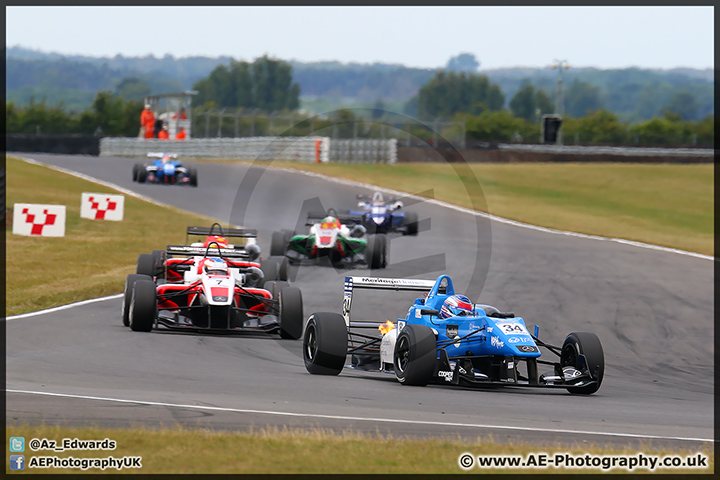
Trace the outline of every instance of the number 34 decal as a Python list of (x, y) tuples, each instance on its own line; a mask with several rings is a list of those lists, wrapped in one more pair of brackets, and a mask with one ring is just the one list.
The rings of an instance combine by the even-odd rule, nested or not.
[(519, 323), (515, 322), (503, 322), (495, 324), (502, 330), (504, 334), (508, 335), (519, 334), (524, 334), (529, 335), (529, 334), (523, 325)]

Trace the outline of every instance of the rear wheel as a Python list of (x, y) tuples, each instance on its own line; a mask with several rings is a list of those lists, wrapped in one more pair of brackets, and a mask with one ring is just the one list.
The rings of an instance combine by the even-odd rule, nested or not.
[(263, 276), (264, 282), (273, 281), (279, 280), (279, 275), (280, 265), (278, 259), (271, 257), (265, 259), (260, 262), (260, 267), (263, 272)]
[(369, 264), (371, 269), (384, 269), (387, 265), (387, 236), (380, 234), (376, 235), (371, 235), (368, 240), (367, 247), (368, 251), (366, 255), (369, 255)]
[(132, 174), (132, 179), (133, 181), (137, 181), (138, 176), (139, 172), (143, 167), (143, 165), (139, 163), (135, 163), (133, 167)]
[[(586, 332), (575, 332), (568, 335), (563, 344), (560, 361), (561, 367), (570, 366), (584, 373), (588, 373), (596, 383), (585, 386), (577, 387), (568, 387), (567, 389), (570, 393), (577, 394), (591, 394), (596, 392), (599, 388), (602, 382), (604, 374), (604, 353), (599, 339), (594, 333)], [(582, 361), (581, 355), (586, 359)]]
[(272, 232), (271, 242), (270, 255), (273, 256), (284, 256), (287, 250), (289, 238), (287, 238), (287, 234), (284, 232)]
[(138, 170), (137, 177), (137, 182), (139, 183), (143, 183), (146, 181), (147, 175), (147, 170), (143, 167)]
[(166, 251), (162, 250), (153, 250), (151, 254), (153, 258), (154, 263), (153, 267), (154, 271), (154, 276), (158, 278), (165, 278), (165, 264), (167, 257)]
[(437, 343), (434, 333), (431, 328), (425, 325), (419, 325), (411, 324), (404, 327), (397, 337), (394, 354), (394, 366), (396, 377), (400, 383), (407, 385), (425, 386), (432, 380), (435, 370), (437, 355)]
[(405, 212), (405, 218), (407, 226), (407, 235), (417, 236), (418, 232), (418, 218), (417, 213), (413, 212)]
[(290, 286), (288, 282), (284, 281), (269, 281), (264, 284), (262, 288), (268, 291), (272, 294), (272, 299), (277, 299), (279, 293), (282, 289)]
[(157, 305), (155, 284), (150, 280), (139, 279), (135, 283), (132, 292), (130, 305), (129, 322), (130, 328), (134, 331), (150, 332), (154, 324), (157, 310)]
[(278, 295), (280, 328), (280, 336), (285, 339), (298, 339), (302, 336), (303, 318), (303, 308), (301, 291), (295, 287), (285, 287), (280, 290)]
[(303, 339), (303, 354), (305, 367), (309, 373), (323, 375), (338, 375), (343, 369), (347, 352), (348, 335), (346, 326), (343, 317), (337, 313), (322, 312), (311, 314), (305, 327)]
[(131, 274), (126, 277), (124, 288), (122, 308), (122, 320), (125, 327), (129, 326), (129, 315), (132, 293), (135, 282), (139, 280), (152, 280), (150, 276), (144, 275), (135, 274)]
[(147, 275), (153, 277), (155, 274), (155, 259), (152, 254), (140, 254), (137, 261), (136, 268), (136, 274)]
[(190, 168), (188, 169), (189, 177), (189, 182), (191, 186), (197, 187), (198, 185), (198, 174), (196, 169), (194, 168)]

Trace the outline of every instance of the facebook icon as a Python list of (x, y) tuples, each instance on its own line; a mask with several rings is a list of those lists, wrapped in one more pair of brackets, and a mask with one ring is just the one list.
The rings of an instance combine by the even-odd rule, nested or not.
[(24, 455), (11, 455), (10, 458), (10, 469), (13, 470), (24, 470), (24, 468), (25, 460)]

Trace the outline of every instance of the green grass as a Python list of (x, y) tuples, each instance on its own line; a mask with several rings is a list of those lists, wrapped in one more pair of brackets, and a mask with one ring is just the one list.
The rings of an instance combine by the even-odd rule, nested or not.
[(692, 165), (656, 164), (471, 164), (423, 163), (390, 165), (378, 164), (313, 164), (273, 162), (272, 166), (298, 169), (377, 185), (416, 194), (432, 190), (435, 198), (452, 204), (487, 212), (502, 217), (535, 225), (613, 238), (620, 238), (710, 255), (714, 255), (714, 166), (710, 164)]
[[(110, 452), (37, 452), (56, 456), (95, 457), (141, 455), (144, 473), (462, 473), (456, 461), (462, 452), (487, 455), (526, 454), (530, 452), (616, 453), (637, 454), (637, 450), (614, 450), (576, 446), (498, 445), (486, 437), (473, 442), (435, 439), (421, 440), (318, 431), (260, 429), (253, 432), (233, 433), (199, 430), (134, 428), (125, 430), (28, 425), (7, 425), (8, 437), (97, 439), (110, 438), (118, 442), (118, 448)], [(114, 193), (107, 188), (47, 168), (7, 158), (7, 206), (17, 203), (46, 203), (67, 205), (66, 238), (16, 236), (6, 229), (7, 315), (11, 315), (121, 292), (125, 276), (134, 271), (137, 255), (173, 243), (183, 243), (187, 225), (209, 225), (213, 219), (157, 206), (129, 196), (125, 198), (125, 221), (119, 222), (85, 220), (79, 217), (81, 192)], [(704, 200), (713, 187), (705, 185), (704, 175), (711, 176), (712, 168), (645, 171), (648, 184), (631, 188), (634, 197), (644, 191), (649, 200), (632, 208), (623, 208), (620, 194), (613, 193), (603, 206), (594, 206), (598, 178), (582, 181), (580, 172), (544, 171), (541, 165), (514, 170), (508, 166), (482, 166), (472, 170), (480, 177), (491, 213), (504, 197), (518, 209), (519, 198), (530, 199), (539, 206), (525, 205), (529, 209), (541, 210), (541, 206), (556, 205), (555, 210), (561, 212), (569, 201), (582, 205), (579, 216), (587, 221), (587, 211), (607, 212), (619, 207), (639, 218), (649, 212), (659, 218), (659, 207), (648, 205), (657, 186), (689, 185), (690, 193), (677, 192), (670, 197), (680, 198), (663, 220), (695, 232), (697, 223), (707, 223), (703, 210), (713, 207)], [(397, 166), (293, 165), (327, 174), (346, 175), (361, 181), (379, 183), (393, 188), (417, 193), (432, 185), (438, 198), (454, 203), (482, 204), (483, 197), (476, 192), (462, 194), (457, 173), (447, 166), (401, 165)], [(601, 169), (594, 174), (606, 177), (607, 191), (619, 192), (633, 183), (613, 177)], [(564, 470), (475, 470), (471, 473), (557, 473)], [(696, 451), (657, 450), (650, 444), (639, 449), (644, 453), (692, 454)], [(566, 187), (523, 188), (544, 182), (550, 176)], [(685, 218), (681, 211), (694, 212), (701, 221)], [(710, 473), (715, 466), (711, 450), (705, 451), (711, 462)], [(78, 471), (57, 469), (46, 473), (74, 473)], [(42, 259), (42, 269), (26, 258)], [(468, 170), (459, 170), (460, 177), (471, 178)], [(36, 454), (26, 450), (26, 459)], [(681, 473), (676, 469), (660, 473)], [(390, 175), (391, 181), (379, 175)]]
[(14, 158), (7, 158), (7, 205), (11, 210), (14, 203), (38, 203), (66, 205), (66, 237), (31, 237), (12, 234), (12, 223), (6, 225), (6, 315), (13, 315), (122, 292), (126, 274), (134, 273), (137, 256), (155, 249), (163, 249), (168, 244), (185, 242), (186, 227), (190, 225), (209, 226), (215, 220), (171, 208), (163, 208), (130, 196), (125, 196), (124, 220), (120, 222), (91, 220), (80, 218), (80, 201), (82, 192), (105, 193), (118, 193), (111, 189), (42, 166), (32, 165)]
[[(476, 455), (526, 455), (530, 453), (558, 454), (568, 452), (577, 456), (589, 453), (597, 455), (635, 455), (641, 452), (645, 455), (695, 455), (697, 450), (673, 451), (655, 448), (648, 444), (638, 449), (623, 448), (591, 448), (581, 445), (572, 446), (532, 445), (524, 444), (500, 445), (485, 437), (470, 441), (459, 439), (415, 439), (378, 435), (367, 435), (351, 432), (338, 433), (322, 430), (300, 430), (261, 428), (250, 432), (236, 433), (199, 429), (152, 429), (140, 427), (131, 429), (71, 428), (50, 426), (8, 425), (7, 436), (24, 436), (27, 443), (34, 438), (60, 441), (64, 438), (84, 440), (114, 440), (118, 445), (113, 451), (33, 452), (25, 448), (26, 463), (32, 456), (47, 455), (62, 457), (89, 458), (141, 456), (142, 470), (123, 470), (123, 473), (168, 474), (284, 474), (301, 473), (305, 474), (352, 473), (375, 474), (401, 473), (408, 474), (443, 474), (464, 472), (458, 465), (458, 457), (466, 452)], [(599, 469), (474, 469), (470, 473), (605, 473)], [(708, 457), (709, 468), (678, 470), (658, 469), (652, 473), (712, 473), (715, 467), (712, 447), (699, 451)], [(78, 470), (55, 469), (30, 471), (26, 473), (77, 473)], [(648, 473), (648, 470), (637, 469), (631, 473)], [(86, 473), (104, 473), (97, 469), (90, 469)], [(105, 473), (117, 473), (117, 470), (104, 470)], [(609, 473), (626, 473), (616, 469)]]

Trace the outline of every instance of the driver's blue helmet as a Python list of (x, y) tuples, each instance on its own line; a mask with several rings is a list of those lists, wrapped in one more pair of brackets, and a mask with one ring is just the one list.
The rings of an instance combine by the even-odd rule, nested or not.
[(461, 295), (452, 295), (445, 300), (439, 312), (439, 318), (447, 318), (459, 316), (468, 316), (473, 315), (473, 306), (468, 297)]

